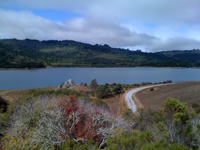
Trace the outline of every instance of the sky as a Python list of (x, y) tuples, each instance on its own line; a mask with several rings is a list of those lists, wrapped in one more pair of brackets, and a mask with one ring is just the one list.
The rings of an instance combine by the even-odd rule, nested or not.
[(132, 50), (139, 49), (146, 52), (153, 52), (169, 50), (183, 50), (200, 49), (200, 0), (0, 0), (0, 38), (3, 39), (8, 38), (25, 39), (27, 38), (41, 40), (72, 40), (92, 44), (107, 44), (112, 47), (126, 48)]

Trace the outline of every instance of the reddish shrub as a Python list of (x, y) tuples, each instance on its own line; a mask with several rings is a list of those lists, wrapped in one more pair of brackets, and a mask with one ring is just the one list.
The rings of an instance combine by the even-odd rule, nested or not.
[[(97, 110), (98, 111), (97, 109), (96, 112), (90, 115), (84, 111), (79, 109), (79, 103), (77, 103), (77, 98), (74, 96), (69, 96), (69, 98), (64, 98), (58, 103), (61, 111), (64, 112), (65, 122), (64, 126), (67, 131), (67, 135), (62, 135), (63, 138), (80, 139), (88, 140), (89, 139), (95, 142), (100, 142), (96, 139), (100, 140), (97, 136), (97, 129), (106, 125), (102, 123), (101, 126), (98, 121), (94, 119), (97, 115), (98, 114)], [(101, 137), (100, 134), (98, 137)]]

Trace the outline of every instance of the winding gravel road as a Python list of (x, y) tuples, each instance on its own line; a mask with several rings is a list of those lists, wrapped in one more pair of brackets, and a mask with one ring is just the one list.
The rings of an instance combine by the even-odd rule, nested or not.
[(134, 89), (130, 91), (126, 94), (126, 98), (128, 105), (128, 106), (133, 112), (134, 113), (137, 111), (136, 106), (132, 98), (132, 95), (137, 92), (141, 90), (149, 88), (159, 86), (168, 85), (170, 84), (161, 84), (159, 85), (155, 85), (142, 87), (135, 89)]

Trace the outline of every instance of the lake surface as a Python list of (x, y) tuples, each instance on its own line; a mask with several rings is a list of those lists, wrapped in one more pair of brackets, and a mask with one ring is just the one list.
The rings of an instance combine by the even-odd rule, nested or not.
[(71, 78), (76, 84), (85, 83), (90, 84), (91, 80), (97, 79), (98, 84), (113, 83), (117, 83), (130, 84), (146, 82), (162, 82), (168, 80), (172, 80), (173, 82), (186, 81), (200, 81), (200, 69), (180, 68), (182, 69), (168, 68), (47, 68), (49, 69), (27, 70), (0, 70), (0, 90), (5, 89), (22, 89), (42, 87), (51, 86), (57, 86), (62, 83)]

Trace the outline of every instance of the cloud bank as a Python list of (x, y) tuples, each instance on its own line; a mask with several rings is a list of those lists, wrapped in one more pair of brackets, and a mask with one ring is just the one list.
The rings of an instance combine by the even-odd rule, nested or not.
[[(174, 50), (180, 49), (180, 50), (200, 48), (200, 0), (195, 0), (191, 1), (187, 0), (178, 0), (174, 1), (170, 0), (164, 0), (160, 1), (152, 0), (143, 0), (137, 1), (127, 0), (123, 1), (117, 0), (112, 0), (108, 1), (104, 0), (99, 1), (95, 0), (92, 1), (88, 0), (76, 0), (72, 1), (64, 0), (36, 0), (32, 1), (22, 0), (4, 0), (0, 2), (1, 9), (0, 10), (0, 38), (13, 38), (24, 39), (26, 38), (44, 40), (55, 39), (62, 40), (69, 39), (94, 44), (107, 44), (113, 47), (139, 48), (145, 51)], [(82, 17), (78, 16), (58, 22), (58, 21), (51, 20), (47, 17), (45, 18), (39, 15), (34, 14), (35, 9), (43, 10), (47, 10), (51, 9), (56, 10), (70, 11), (81, 15)]]

